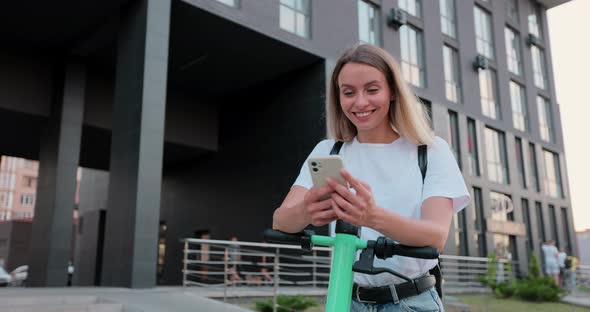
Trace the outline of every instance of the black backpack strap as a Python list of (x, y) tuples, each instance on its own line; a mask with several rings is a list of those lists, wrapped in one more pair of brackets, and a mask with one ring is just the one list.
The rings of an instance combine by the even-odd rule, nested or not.
[(418, 146), (418, 160), (419, 166), (422, 176), (422, 177), (423, 184), (426, 176), (427, 166), (427, 145), (422, 145)]
[(330, 155), (338, 155), (342, 146), (344, 142), (342, 141), (336, 141), (333, 146), (330, 152)]
[[(423, 183), (424, 183), (426, 175), (428, 162), (427, 157), (427, 145), (419, 145), (418, 148), (418, 161)], [(441, 300), (443, 296), (442, 287), (442, 274), (440, 266), (440, 257), (436, 266), (429, 270), (429, 273), (435, 277), (436, 282), (435, 287), (438, 294)]]

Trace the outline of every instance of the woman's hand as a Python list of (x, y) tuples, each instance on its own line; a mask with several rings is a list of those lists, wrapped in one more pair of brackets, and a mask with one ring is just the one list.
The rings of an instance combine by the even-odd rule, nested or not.
[(307, 223), (316, 226), (322, 226), (336, 220), (337, 216), (332, 207), (332, 201), (329, 195), (334, 192), (333, 186), (328, 185), (320, 187), (313, 187), (305, 194), (303, 202), (303, 209), (306, 216)]
[(332, 209), (339, 219), (343, 220), (358, 226), (373, 227), (374, 221), (380, 208), (376, 206), (370, 186), (366, 183), (353, 177), (347, 170), (343, 169), (340, 172), (342, 176), (355, 191), (356, 195), (346, 187), (340, 184), (335, 180), (331, 178), (327, 179), (329, 186), (333, 188), (335, 192), (332, 195)]

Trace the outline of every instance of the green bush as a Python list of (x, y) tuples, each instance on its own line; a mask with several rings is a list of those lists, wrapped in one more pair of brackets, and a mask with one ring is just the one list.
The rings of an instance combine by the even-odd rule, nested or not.
[(541, 302), (542, 301), (558, 301), (564, 292), (562, 289), (555, 284), (553, 279), (549, 277), (540, 277), (538, 278), (529, 278), (518, 281), (516, 287), (516, 295), (524, 300), (531, 301)]
[(516, 285), (511, 282), (503, 282), (501, 283), (496, 285), (495, 289), (494, 290), (494, 294), (499, 298), (508, 298), (513, 296), (516, 291)]
[[(318, 303), (314, 299), (306, 297), (301, 295), (291, 296), (279, 295), (277, 298), (278, 309), (277, 310), (278, 312), (282, 312), (303, 311), (311, 307), (318, 306)], [(265, 300), (260, 300), (256, 302), (255, 307), (256, 311), (265, 312), (273, 312), (273, 298)]]
[(540, 271), (540, 267), (537, 259), (534, 253), (532, 253), (528, 271), (528, 277), (531, 278), (540, 278), (541, 276)]

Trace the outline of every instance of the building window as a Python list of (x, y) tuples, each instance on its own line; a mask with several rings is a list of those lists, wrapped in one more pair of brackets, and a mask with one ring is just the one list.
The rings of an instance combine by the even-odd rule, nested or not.
[(456, 160), (460, 168), (462, 168), (461, 163), (460, 140), (459, 133), (459, 129), (458, 118), (457, 113), (449, 110), (448, 112), (449, 120), (449, 131), (448, 136), (450, 140), (452, 150)]
[(520, 43), (520, 37), (515, 31), (508, 27), (505, 27), (505, 36), (506, 50), (508, 66), (508, 70), (514, 74), (520, 76), (522, 73), (522, 57)]
[(488, 174), (490, 181), (506, 184), (509, 184), (508, 166), (505, 140), (504, 133), (486, 127), (485, 132), (486, 151)]
[(475, 231), (474, 238), (479, 257), (483, 257), (487, 256), (487, 250), (485, 234), (487, 230), (486, 227), (484, 209), (482, 197), (482, 193), (481, 189), (477, 187), (473, 187), (473, 201), (472, 205), (473, 209), (473, 218)]
[(21, 198), (20, 202), (21, 206), (34, 206), (35, 196), (34, 194), (21, 194)]
[(216, 0), (216, 1), (224, 4), (229, 6), (237, 8), (239, 5), (239, 0)]
[(418, 87), (425, 87), (425, 76), (424, 55), (422, 33), (418, 30), (410, 26), (405, 25), (400, 28), (401, 48), (401, 64), (404, 77), (408, 82)]
[(513, 206), (511, 197), (508, 195), (496, 192), (490, 191), (491, 209), (491, 219), (498, 221), (509, 221), (507, 220), (514, 221), (513, 211), (514, 207)]
[(534, 82), (537, 87), (544, 90), (547, 83), (547, 76), (545, 62), (545, 56), (543, 50), (535, 45), (531, 45), (531, 51), (533, 70)]
[(30, 188), (34, 188), (36, 185), (36, 179), (35, 177), (27, 176), (23, 176), (22, 185), (24, 187)]
[(468, 159), (469, 163), (470, 173), (473, 176), (480, 176), (480, 175), (478, 144), (476, 126), (475, 120), (468, 118), (467, 122), (468, 130), (468, 143), (469, 155)]
[(553, 238), (558, 246), (562, 246), (560, 241), (559, 238), (557, 224), (557, 220), (555, 206), (550, 204), (548, 206), (550, 222)]
[(533, 12), (531, 12), (528, 16), (529, 33), (542, 40), (542, 36), (541, 17), (540, 6), (535, 2), (537, 1), (533, 0), (531, 1), (531, 5), (533, 8)]
[(515, 141), (515, 148), (516, 160), (519, 177), (520, 183), (523, 188), (527, 188), (526, 177), (524, 162), (522, 141), (520, 138), (516, 138)]
[(538, 167), (536, 153), (535, 145), (533, 143), (529, 143), (529, 162), (528, 162), (530, 166), (529, 170), (530, 174), (530, 179), (529, 179), (537, 192), (540, 192), (540, 185), (538, 171)]
[(519, 23), (519, 19), (517, 0), (506, 0), (505, 3), (507, 19), (511, 20), (512, 22)]
[(280, 28), (305, 38), (310, 38), (310, 0), (280, 0)]
[(561, 210), (562, 219), (562, 223), (564, 227), (565, 235), (566, 240), (564, 249), (567, 254), (570, 255), (572, 254), (572, 242), (570, 234), (570, 227), (568, 215), (566, 207), (562, 207)]
[(380, 41), (381, 33), (380, 24), (381, 26), (379, 8), (375, 5), (367, 1), (362, 0), (358, 0), (358, 14), (359, 36), (359, 40), (363, 42), (369, 43), (375, 45), (380, 46)]
[(529, 202), (528, 200), (523, 198), (522, 200), (521, 198), (521, 205), (523, 216), (523, 223), (525, 224), (526, 228), (526, 232), (525, 245), (529, 252), (528, 251), (527, 256), (530, 260), (530, 254), (528, 254), (534, 252), (534, 245), (532, 231), (532, 225), (530, 217)]
[(455, 0), (440, 0), (441, 20), (441, 27), (442, 33), (448, 35), (449, 37), (456, 38), (456, 19)]
[(468, 244), (466, 224), (466, 210), (464, 209), (458, 213), (454, 214), (453, 219), (454, 221), (455, 235), (456, 250), (459, 256), (469, 256), (468, 249)]
[(544, 141), (549, 142), (554, 142), (553, 118), (552, 117), (551, 105), (549, 101), (541, 96), (537, 96), (537, 106), (539, 122), (540, 132), (541, 137)]
[(476, 37), (476, 42), (477, 52), (482, 55), (490, 59), (494, 59), (493, 44), (492, 24), (491, 19), (491, 15), (479, 7), (475, 5), (474, 10), (475, 25)]
[(509, 86), (511, 103), (513, 115), (513, 122), (514, 128), (524, 132), (528, 130), (528, 120), (526, 104), (525, 93), (524, 88), (520, 85), (514, 81), (510, 81)]
[(496, 73), (491, 68), (486, 70), (479, 70), (480, 96), (481, 100), (482, 112), (484, 115), (493, 119), (501, 119), (500, 108), (499, 104), (497, 102), (497, 90)]
[(458, 54), (456, 50), (446, 45), (443, 45), (443, 60), (444, 64), (445, 86), (445, 92), (447, 100), (457, 103), (461, 101), (461, 87), (460, 76), (459, 59)]
[(545, 187), (546, 192), (552, 197), (558, 198), (563, 197), (563, 192), (561, 178), (560, 166), (559, 161), (559, 157), (557, 154), (547, 150), (543, 150), (546, 172), (544, 181)]
[(421, 0), (399, 0), (398, 3), (399, 8), (405, 11), (410, 14), (419, 18), (421, 17)]
[(535, 205), (537, 217), (537, 221), (539, 230), (539, 234), (542, 241), (543, 242), (547, 241), (547, 239), (545, 231), (544, 216), (542, 206), (543, 205), (539, 202), (535, 202)]

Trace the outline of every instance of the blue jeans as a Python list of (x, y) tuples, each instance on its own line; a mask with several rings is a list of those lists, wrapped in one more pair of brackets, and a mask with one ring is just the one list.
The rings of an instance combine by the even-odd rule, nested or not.
[(380, 304), (362, 303), (353, 298), (351, 306), (351, 312), (399, 312), (434, 312), (439, 311), (444, 312), (444, 307), (434, 287), (425, 291), (418, 295), (400, 300), (399, 304), (390, 303)]

